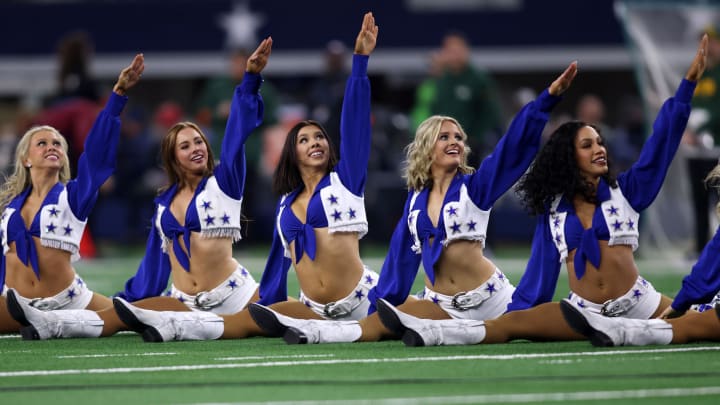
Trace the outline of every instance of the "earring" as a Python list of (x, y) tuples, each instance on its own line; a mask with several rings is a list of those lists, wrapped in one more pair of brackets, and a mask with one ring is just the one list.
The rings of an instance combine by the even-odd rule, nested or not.
[(26, 163), (26, 168), (31, 168), (32, 166), (31, 162), (30, 164), (29, 162), (27, 165)]

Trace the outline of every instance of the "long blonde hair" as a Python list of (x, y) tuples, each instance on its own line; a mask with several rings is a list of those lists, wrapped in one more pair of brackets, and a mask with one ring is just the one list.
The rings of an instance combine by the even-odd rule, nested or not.
[[(720, 163), (713, 168), (713, 169), (707, 176), (705, 179), (705, 183), (706, 187), (715, 188), (720, 194)], [(719, 201), (716, 207), (716, 212), (719, 217), (720, 215), (720, 203)]]
[(27, 158), (31, 140), (34, 135), (41, 131), (48, 131), (60, 137), (61, 147), (63, 151), (62, 163), (62, 167), (59, 174), (59, 181), (64, 184), (69, 180), (71, 175), (68, 154), (68, 144), (65, 138), (54, 128), (50, 126), (36, 126), (31, 128), (23, 135), (16, 148), (15, 155), (14, 170), (12, 174), (6, 178), (4, 183), (0, 188), (0, 210), (2, 210), (18, 195), (31, 185), (30, 168), (25, 166), (24, 161)]
[[(433, 162), (433, 148), (439, 136), (442, 124), (447, 121), (454, 123), (457, 127), (462, 135), (463, 141), (467, 142), (467, 136), (459, 122), (454, 118), (447, 116), (434, 115), (423, 121), (418, 127), (413, 141), (405, 147), (406, 159), (404, 163), (404, 169), (403, 176), (409, 189), (419, 191), (427, 187), (432, 187), (431, 166)], [(470, 147), (466, 143), (463, 161), (457, 170), (463, 174), (470, 174), (475, 171), (467, 162), (467, 157), (471, 151)]]

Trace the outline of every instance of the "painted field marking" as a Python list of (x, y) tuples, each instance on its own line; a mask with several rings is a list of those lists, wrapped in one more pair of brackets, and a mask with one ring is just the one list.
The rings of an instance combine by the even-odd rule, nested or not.
[(655, 354), (705, 351), (720, 351), (720, 346), (710, 346), (708, 347), (683, 347), (664, 349), (616, 350), (586, 352), (518, 354), (506, 355), (478, 355), (390, 358), (344, 359), (297, 361), (287, 361), (244, 363), (186, 365), (171, 366), (139, 367), (106, 368), (51, 370), (36, 370), (0, 372), (0, 377), (39, 376), (69, 375), (82, 374), (105, 374), (166, 371), (187, 371), (217, 369), (301, 366), (345, 364), (411, 363), (416, 362), (454, 361), (463, 360), (503, 360), (526, 359), (560, 357), (575, 357), (586, 356), (590, 357), (635, 354)]
[[(474, 404), (497, 403), (527, 403), (593, 400), (609, 400), (682, 397), (716, 395), (720, 394), (720, 387), (709, 387), (683, 388), (648, 389), (613, 391), (592, 391), (567, 393), (563, 392), (547, 393), (501, 394), (459, 396), (435, 397), (380, 398), (376, 399), (348, 400), (306, 401), (295, 400), (284, 402), (279, 401), (256, 403), (243, 403), (243, 405), (286, 405), (291, 403), (295, 405), (331, 405), (335, 404), (350, 405), (404, 405), (409, 403), (423, 405), (448, 404)], [(192, 405), (229, 405), (233, 403), (197, 403)]]
[(128, 357), (151, 356), (156, 356), (175, 355), (179, 354), (175, 352), (168, 352), (166, 353), (129, 353), (107, 354), (91, 354), (69, 355), (60, 355), (55, 357), (59, 359), (87, 358), (94, 358), (117, 357)]
[(216, 358), (213, 360), (224, 361), (254, 360), (272, 359), (279, 358), (316, 358), (335, 357), (335, 354), (318, 354), (316, 355), (283, 355), (261, 356), (255, 356), (233, 357), (226, 357)]

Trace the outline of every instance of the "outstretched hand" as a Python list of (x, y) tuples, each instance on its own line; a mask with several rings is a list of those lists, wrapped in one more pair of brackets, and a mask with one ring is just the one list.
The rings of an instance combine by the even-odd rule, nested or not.
[(676, 318), (683, 315), (685, 313), (683, 312), (677, 311), (670, 306), (669, 306), (656, 318), (661, 319), (669, 319)]
[(707, 63), (708, 43), (709, 39), (707, 34), (704, 34), (701, 40), (694, 58), (688, 71), (685, 78), (690, 81), (696, 81), (700, 79), (705, 70)]
[(573, 61), (565, 70), (556, 80), (552, 82), (548, 90), (550, 94), (554, 96), (558, 96), (565, 92), (569, 88), (577, 73), (577, 61)]
[(354, 51), (355, 54), (368, 55), (373, 51), (376, 45), (376, 42), (379, 29), (375, 22), (372, 12), (367, 12), (364, 17), (361, 29), (356, 39)]
[(248, 59), (246, 65), (246, 71), (250, 73), (257, 74), (261, 73), (267, 63), (272, 50), (272, 46), (273, 42), (272, 37), (268, 37), (262, 41), (253, 53)]
[(130, 65), (125, 68), (121, 71), (117, 81), (112, 90), (119, 95), (124, 96), (127, 91), (139, 82), (140, 79), (144, 70), (144, 54), (137, 54), (134, 58)]

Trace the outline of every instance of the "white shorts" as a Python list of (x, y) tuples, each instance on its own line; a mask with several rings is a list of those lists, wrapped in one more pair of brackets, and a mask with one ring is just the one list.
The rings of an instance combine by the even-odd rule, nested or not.
[(226, 314), (233, 314), (241, 311), (248, 303), (258, 288), (258, 284), (247, 270), (242, 265), (238, 265), (238, 267), (228, 278), (216, 287), (209, 291), (200, 292), (195, 295), (190, 295), (183, 292), (176, 288), (174, 284), (171, 287), (169, 296), (176, 298), (193, 310), (199, 311), (210, 312), (221, 315)]
[(454, 319), (488, 320), (496, 318), (506, 312), (508, 304), (511, 303), (515, 288), (501, 271), (496, 268), (495, 274), (482, 284), (473, 290), (451, 296), (440, 294), (426, 287), (423, 292), (419, 294), (419, 298), (431, 301), (438, 305)]
[[(82, 278), (77, 273), (72, 283), (66, 288), (57, 294), (51, 297), (44, 297), (28, 298), (16, 294), (16, 297), (24, 303), (43, 311), (58, 310), (85, 309), (89, 304), (93, 297), (93, 292), (89, 290)], [(2, 296), (6, 296), (8, 286), (4, 284)]]
[(589, 301), (572, 292), (569, 294), (568, 299), (577, 305), (590, 311), (608, 316), (621, 316), (626, 318), (641, 319), (650, 319), (657, 310), (661, 300), (661, 294), (655, 290), (651, 283), (641, 277), (638, 277), (633, 287), (626, 293), (622, 296), (601, 304)]
[(325, 319), (342, 321), (351, 320), (359, 320), (366, 317), (370, 304), (368, 297), (368, 292), (377, 284), (379, 277), (377, 273), (365, 267), (364, 272), (356, 287), (353, 292), (343, 299), (325, 304), (316, 302), (310, 299), (300, 290), (299, 300), (316, 313)]

